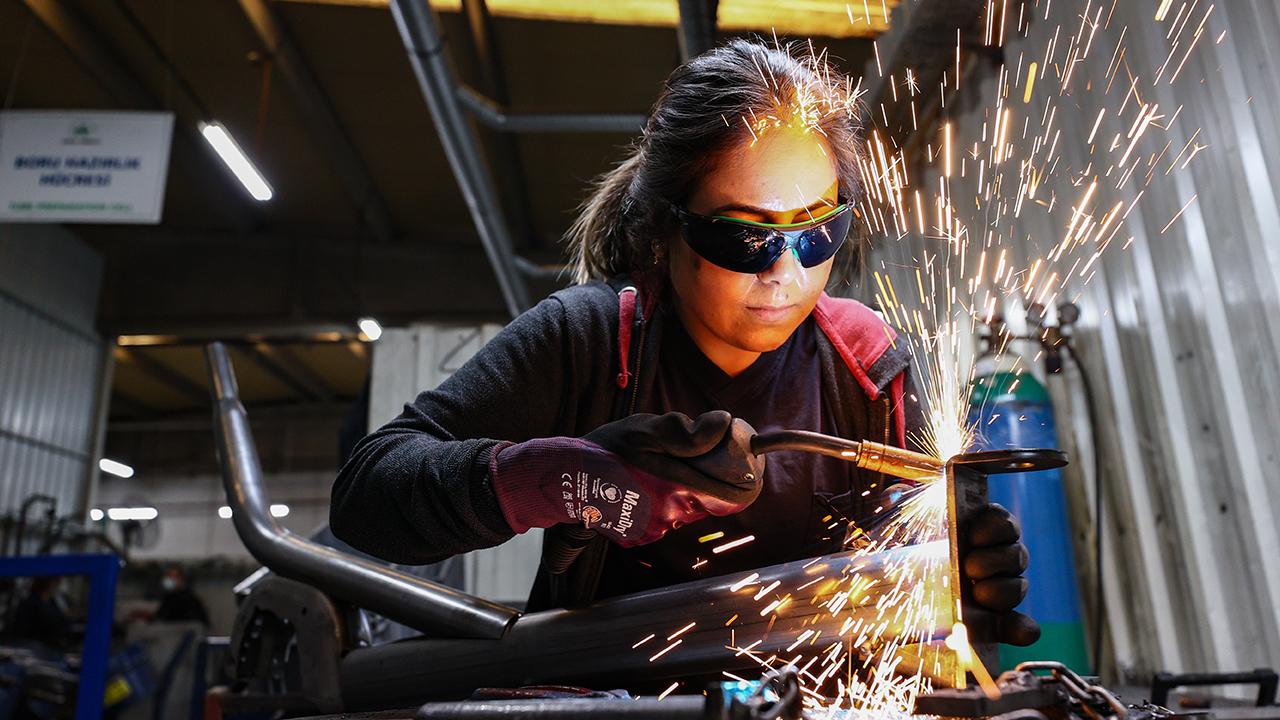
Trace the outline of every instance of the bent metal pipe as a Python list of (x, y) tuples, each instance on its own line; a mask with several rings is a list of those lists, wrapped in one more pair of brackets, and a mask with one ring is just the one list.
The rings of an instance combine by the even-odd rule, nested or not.
[(281, 576), (307, 583), (340, 600), (376, 611), (391, 619), (427, 633), (456, 637), (499, 638), (519, 613), (515, 609), (463, 593), (321, 545), (294, 534), (281, 527), (271, 515), (260, 464), (244, 407), (240, 404), (235, 376), (226, 346), (214, 342), (205, 349), (214, 404), (214, 427), (228, 505), (233, 509), (232, 520), (239, 537), (256, 559)]

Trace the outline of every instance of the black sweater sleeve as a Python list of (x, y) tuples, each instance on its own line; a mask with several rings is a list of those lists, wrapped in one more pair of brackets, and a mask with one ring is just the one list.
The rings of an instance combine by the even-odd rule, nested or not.
[(487, 475), (491, 450), (502, 441), (520, 442), (528, 439), (564, 434), (564, 413), (577, 343), (567, 327), (565, 305), (554, 295), (510, 323), (476, 355), (436, 389), (421, 393), (398, 417), (359, 442), (334, 482), (329, 523), (335, 535), (359, 550), (398, 564), (428, 564), (470, 550), (498, 545), (514, 536), (503, 516)]

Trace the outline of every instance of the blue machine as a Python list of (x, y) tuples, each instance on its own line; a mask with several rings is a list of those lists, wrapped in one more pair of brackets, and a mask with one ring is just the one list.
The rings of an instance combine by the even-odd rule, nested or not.
[[(1042, 627), (1041, 639), (1029, 647), (1000, 646), (1001, 669), (1010, 669), (1024, 660), (1058, 660), (1082, 675), (1090, 672), (1085, 640), (1066, 503), (1060, 470), (1055, 469), (1036, 472), (993, 475), (989, 478), (989, 499), (1007, 508), (1021, 523), (1023, 539), (1031, 558), (1026, 573), (1029, 585), (1027, 596), (1017, 610), (1033, 617)], [(976, 379), (970, 402), (969, 422), (976, 423), (978, 435), (976, 450), (995, 450), (1015, 448), (1059, 448), (1051, 401), (1046, 390), (1032, 375), (997, 372)]]
[(0, 577), (85, 576), (90, 582), (87, 619), (76, 698), (76, 720), (97, 720), (101, 718), (107, 689), (108, 663), (119, 559), (112, 554), (82, 554), (72, 555), (10, 557), (0, 557)]

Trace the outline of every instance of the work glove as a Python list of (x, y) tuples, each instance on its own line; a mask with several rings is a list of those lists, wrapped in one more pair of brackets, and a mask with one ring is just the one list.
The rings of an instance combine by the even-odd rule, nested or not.
[(723, 411), (712, 411), (692, 420), (682, 413), (638, 414), (604, 425), (580, 438), (554, 437), (498, 446), (490, 457), (490, 478), (502, 511), (513, 532), (522, 533), (533, 527), (549, 528), (560, 523), (572, 523), (595, 530), (625, 548), (655, 542), (671, 530), (712, 515), (723, 516), (742, 511), (756, 499), (762, 487), (765, 459), (750, 452), (749, 441), (755, 433), (749, 424)]
[(968, 551), (962, 562), (962, 572), (972, 584), (974, 603), (994, 613), (997, 639), (1001, 642), (1022, 646), (1033, 644), (1040, 637), (1040, 627), (1033, 619), (1013, 610), (1025, 597), (1028, 585), (1022, 574), (1027, 567), (1029, 556), (1026, 546), (1020, 542), (1020, 524), (1009, 511), (997, 504), (990, 504), (974, 515), (968, 526)]

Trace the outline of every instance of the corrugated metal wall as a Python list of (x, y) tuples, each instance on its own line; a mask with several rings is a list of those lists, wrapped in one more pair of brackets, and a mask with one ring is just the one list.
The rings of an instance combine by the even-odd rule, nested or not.
[[(1277, 480), (1280, 430), (1280, 195), (1280, 94), (1280, 6), (1272, 2), (1172, 2), (1163, 22), (1155, 22), (1157, 2), (1028, 2), (1034, 20), (1025, 39), (1012, 32), (1006, 47), (1005, 105), (1012, 109), (1013, 158), (1025, 158), (1050, 105), (1055, 105), (1060, 158), (1036, 194), (1058, 204), (1051, 212), (1038, 205), (1002, 222), (1008, 246), (1030, 261), (1059, 242), (1085, 186), (1100, 179), (1091, 212), (1099, 215), (1119, 202), (1132, 204), (1150, 172), (1154, 177), (1130, 214), (1115, 246), (1104, 253), (1091, 282), (1074, 272), (1059, 298), (1076, 299), (1083, 312), (1075, 340), (1098, 394), (1103, 468), (1106, 610), (1110, 667), (1143, 680), (1151, 670), (1228, 670), (1280, 664), (1280, 484)], [(951, 196), (971, 235), (981, 238), (996, 215), (978, 184), (975, 166), (991, 140), (1000, 74), (993, 68), (970, 80), (951, 104), (955, 136), (969, 162), (964, 177), (951, 177)], [(1066, 439), (1078, 451), (1070, 482), (1083, 597), (1091, 598), (1090, 446), (1086, 432)], [(1102, 151), (1087, 140), (1100, 108), (1108, 106), (1094, 142), (1104, 147), (1117, 134), (1124, 143), (1141, 103), (1159, 103), (1154, 131), (1142, 135), (1130, 162), (1107, 175)], [(923, 248), (937, 249), (939, 240), (910, 235), (883, 242), (872, 252), (867, 269), (903, 274), (893, 263), (912, 265)], [(1078, 379), (1070, 372), (1050, 380), (1061, 430), (1086, 427)], [(1071, 37), (1098, 25), (1091, 52), (1070, 62)], [(1022, 102), (1028, 63), (1036, 59), (1041, 70), (1031, 103)], [(1175, 80), (1169, 81), (1206, 14), (1203, 32)], [(1010, 319), (1026, 315), (1020, 295), (1003, 303)], [(1119, 172), (1136, 163), (1137, 180), (1117, 189)], [(1111, 92), (1102, 89), (1113, 63), (1120, 68)], [(938, 171), (929, 170), (922, 186), (937, 189)], [(1061, 76), (1071, 68), (1070, 90), (1061, 92)], [(1178, 167), (1199, 146), (1206, 146), (1181, 171)], [(975, 140), (983, 152), (968, 153)]]
[(0, 225), (0, 514), (14, 515), (26, 497), (37, 492), (56, 497), (59, 516), (83, 513), (86, 485), (96, 471), (96, 420), (106, 357), (104, 344), (93, 330), (102, 264), (96, 253), (58, 226)]

